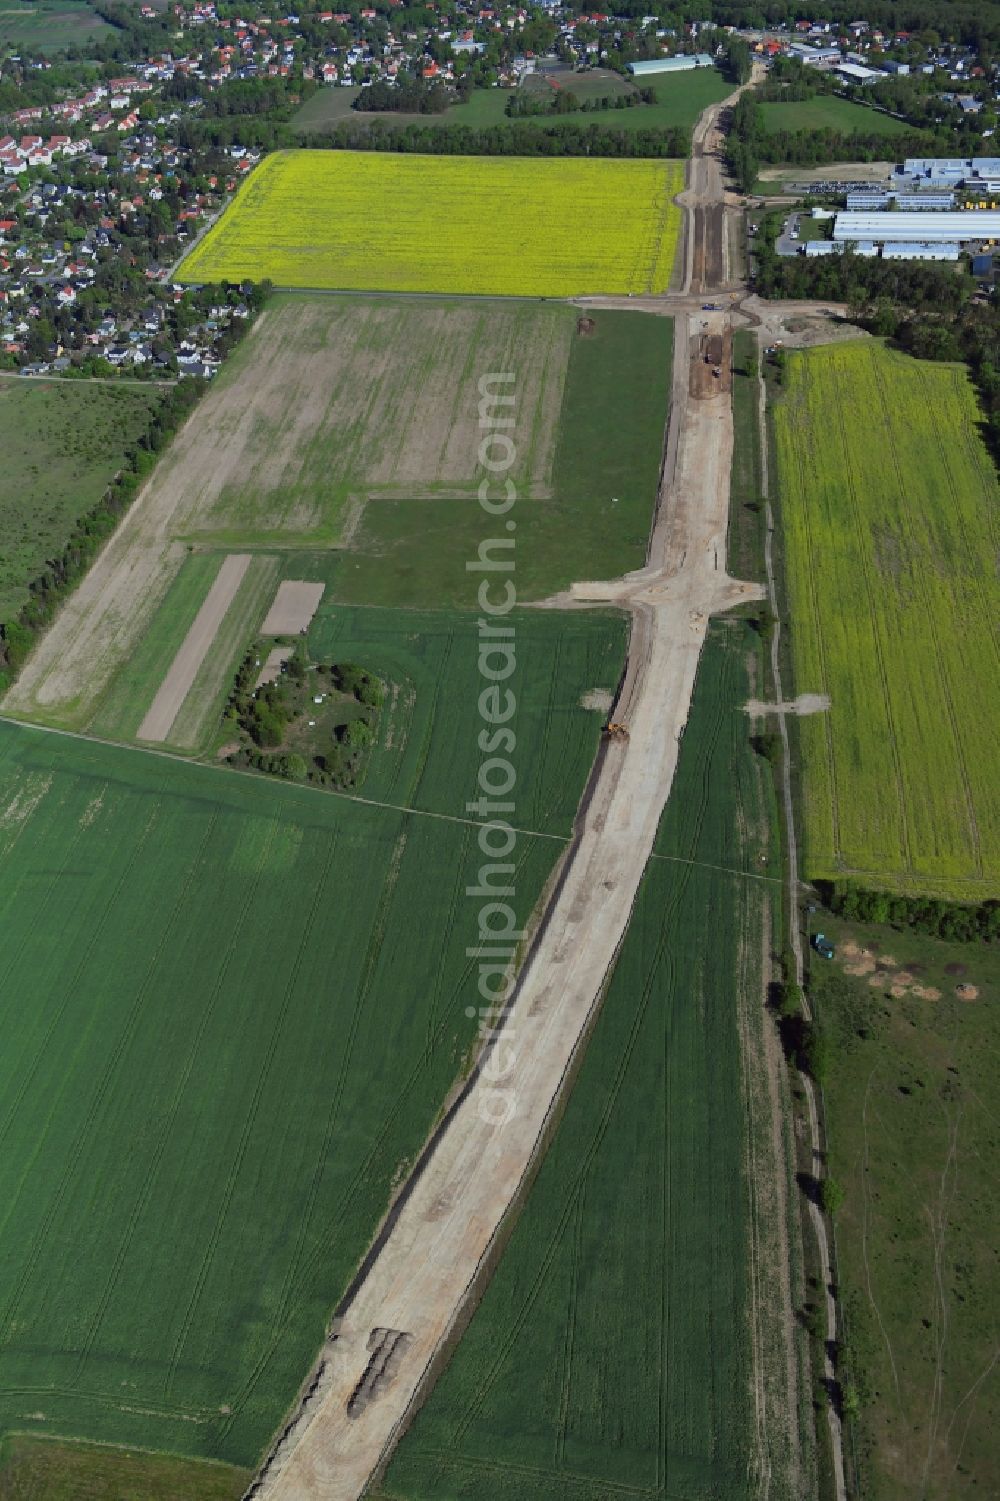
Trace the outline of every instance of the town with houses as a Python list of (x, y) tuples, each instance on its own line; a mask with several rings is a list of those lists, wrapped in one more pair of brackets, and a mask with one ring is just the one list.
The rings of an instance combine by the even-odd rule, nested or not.
[[(60, 65), (60, 76), (74, 71), (82, 85), (0, 115), (0, 367), (25, 373), (211, 379), (248, 314), (245, 291), (183, 288), (171, 280), (171, 270), (222, 210), (263, 153), (261, 125), (271, 123), (267, 145), (291, 144), (280, 133), (299, 104), (320, 90), (364, 89), (406, 77), (440, 84), (466, 98), (470, 88), (516, 88), (529, 74), (551, 67), (581, 71), (599, 67), (643, 77), (715, 63), (719, 33), (693, 23), (680, 29), (664, 27), (654, 14), (631, 20), (602, 12), (578, 14), (559, 4), (478, 6), (467, 0), (438, 4), (435, 24), (416, 24), (402, 0), (338, 11), (312, 6), (281, 15), (265, 0), (241, 0), (240, 5), (184, 0), (163, 10), (144, 5), (137, 12), (156, 39), (170, 40), (118, 65), (85, 59)], [(744, 32), (753, 55), (767, 67), (780, 58), (835, 75), (854, 98), (876, 80), (919, 76), (934, 86), (938, 99), (967, 115), (983, 111), (983, 137), (991, 135), (997, 81), (972, 51), (901, 31), (890, 35), (860, 19), (845, 27), (800, 21), (788, 31)], [(16, 82), (27, 97), (55, 66), (42, 56), (8, 55), (0, 61), (0, 80)], [(242, 88), (241, 109), (228, 111), (225, 100)]]

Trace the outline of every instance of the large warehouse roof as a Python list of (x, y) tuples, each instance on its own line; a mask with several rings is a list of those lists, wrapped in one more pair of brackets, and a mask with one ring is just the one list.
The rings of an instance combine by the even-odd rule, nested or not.
[(1000, 240), (1000, 212), (971, 210), (967, 211), (943, 211), (935, 213), (899, 211), (891, 212), (842, 212), (837, 215), (834, 228), (834, 240), (865, 240), (915, 242), (966, 242), (984, 240)]

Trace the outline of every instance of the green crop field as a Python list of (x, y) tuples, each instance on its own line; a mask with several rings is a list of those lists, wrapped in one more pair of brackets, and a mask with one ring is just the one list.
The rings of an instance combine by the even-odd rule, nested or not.
[(1000, 724), (998, 541), (998, 488), (993, 465), (979, 435), (977, 403), (964, 368), (916, 361), (868, 341), (789, 355), (787, 389), (773, 410), (796, 691), (829, 693), (831, 710), (798, 721), (803, 758), (806, 871), (809, 878), (850, 876), (883, 889), (971, 900), (996, 895), (1000, 878), (1000, 819), (993, 769)]
[[(467, 102), (455, 104), (442, 115), (434, 116), (356, 111), (351, 107), (361, 88), (330, 87), (319, 90), (299, 109), (291, 126), (300, 135), (321, 133), (344, 122), (395, 127), (408, 124), (458, 126), (477, 128), (526, 124), (533, 127), (559, 125), (562, 121), (585, 126), (594, 125), (616, 130), (661, 129), (692, 126), (704, 109), (731, 93), (732, 87), (716, 69), (703, 68), (667, 77), (644, 79), (642, 85), (654, 87), (656, 102), (621, 110), (573, 111), (554, 117), (524, 117), (517, 123), (504, 113), (510, 90), (476, 88)], [(559, 74), (559, 87), (583, 100), (634, 93), (634, 88), (615, 74), (592, 75)], [(537, 75), (528, 75), (542, 91), (547, 87)]]
[(0, 12), (0, 51), (18, 52), (21, 48), (28, 53), (53, 53), (90, 42), (106, 34), (110, 35), (111, 29), (93, 10), (87, 0), (37, 0), (32, 4), (19, 3), (15, 1)]
[[(673, 339), (673, 320), (627, 312), (595, 311), (593, 331), (585, 335), (573, 334), (577, 313), (560, 309), (560, 317), (568, 316), (571, 336), (547, 494), (536, 499), (521, 486), (512, 514), (517, 521), (516, 579), (519, 598), (535, 600), (565, 588), (577, 579), (616, 577), (643, 564), (657, 490), (669, 400)], [(465, 571), (485, 535), (483, 512), (468, 498), (426, 496), (369, 501), (332, 583), (338, 598), (354, 602), (473, 605), (479, 578)]]
[[(837, 1219), (838, 1272), (851, 1374), (860, 1402), (848, 1453), (860, 1466), (862, 1493), (890, 1501), (912, 1501), (917, 1495), (958, 1501), (1000, 1493), (1000, 1372), (997, 1359), (996, 1309), (1000, 1304), (1000, 1272), (996, 1250), (1000, 1233), (1000, 1194), (997, 1187), (996, 1059), (1000, 1050), (1000, 960), (989, 946), (946, 943), (915, 933), (824, 919), (824, 927), (836, 942), (838, 961), (813, 974), (811, 992), (832, 1060), (824, 1088), (830, 1171), (846, 1195)], [(971, 999), (961, 999), (957, 986), (971, 987)]]
[(157, 389), (56, 380), (48, 382), (0, 378), (0, 444), (4, 465), (4, 483), (0, 500), (0, 623), (14, 616), (28, 597), (28, 584), (44, 569), (47, 559), (61, 551), (76, 521), (98, 501), (121, 463), (124, 450), (144, 434), (160, 400)]
[(818, 95), (810, 100), (769, 103), (760, 105), (766, 131), (774, 133), (785, 131), (810, 131), (826, 129), (844, 133), (874, 133), (892, 136), (912, 132), (912, 128), (905, 122), (861, 104), (835, 96)]
[(610, 988), (563, 1117), (500, 1264), (456, 1353), (395, 1455), (382, 1490), (393, 1501), (452, 1501), (489, 1496), (491, 1501), (606, 1501), (613, 1496), (745, 1501), (756, 1464), (751, 1416), (744, 1120), (738, 1018), (740, 994), (760, 1006), (762, 946), (770, 884), (753, 876), (769, 836), (769, 799), (737, 705), (747, 692), (743, 627), (717, 624), (705, 649), (672, 795)]
[[(294, 1395), (403, 1167), (412, 1160), (474, 1039), (466, 1009), (475, 967), (465, 950), (476, 939), (462, 894), (482, 862), (474, 827), (463, 818), (481, 753), (465, 719), (479, 689), (475, 616), (335, 609), (316, 617), (317, 650), (372, 666), (391, 686), (365, 791), (372, 804), (10, 724), (0, 726), (0, 892), (3, 1048), (0, 1071), (0, 1258), (6, 1268), (0, 1348), (0, 1431), (25, 1429), (253, 1465)], [(569, 830), (599, 735), (600, 716), (579, 704), (587, 691), (613, 689), (621, 669), (625, 622), (609, 616), (538, 614), (516, 615), (518, 719), (518, 903), (526, 919)]]
[[(177, 276), (189, 282), (270, 278), (276, 285), (298, 288), (548, 297), (666, 290), (673, 274), (682, 215), (673, 200), (684, 184), (682, 163), (667, 160), (437, 156), (343, 151), (278, 151), (263, 160), (210, 231), (187, 256)], [(605, 213), (609, 200), (615, 202), (615, 215)]]

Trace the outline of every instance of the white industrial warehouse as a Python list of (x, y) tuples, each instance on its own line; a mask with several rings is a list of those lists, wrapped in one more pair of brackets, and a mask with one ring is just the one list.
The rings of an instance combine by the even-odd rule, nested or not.
[(846, 211), (838, 213), (835, 220), (833, 238), (837, 241), (875, 241), (883, 243), (955, 243), (964, 245), (974, 242), (1000, 241), (1000, 212), (984, 210), (958, 210), (937, 212), (915, 211)]

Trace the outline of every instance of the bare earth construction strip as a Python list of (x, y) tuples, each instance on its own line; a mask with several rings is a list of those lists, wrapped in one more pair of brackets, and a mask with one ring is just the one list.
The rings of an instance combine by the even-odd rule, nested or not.
[(211, 648), (223, 619), (233, 600), (251, 562), (250, 554), (231, 554), (225, 558), (202, 606), (138, 730), (138, 739), (159, 742), (165, 741), (201, 666)]
[[(615, 715), (629, 719), (630, 741), (608, 746), (595, 771), (585, 811), (542, 937), (522, 973), (506, 1024), (518, 1040), (511, 1084), (519, 1104), (514, 1118), (500, 1127), (481, 1110), (475, 1077), (399, 1212), (323, 1352), (323, 1370), (313, 1396), (275, 1453), (258, 1491), (272, 1501), (356, 1501), (418, 1401), (433, 1363), (490, 1253), (506, 1212), (539, 1145), (621, 942), (671, 784), (709, 615), (760, 595), (760, 589), (728, 579), (724, 565), (732, 430), (730, 402), (723, 392), (695, 404), (687, 401), (687, 318), (677, 318), (673, 426), (659, 512), (647, 567), (619, 581), (578, 585), (559, 605), (616, 604), (635, 613), (629, 668)], [(390, 1329), (411, 1336), (398, 1348), (389, 1386), (360, 1410), (350, 1404), (370, 1365), (372, 1331)]]

